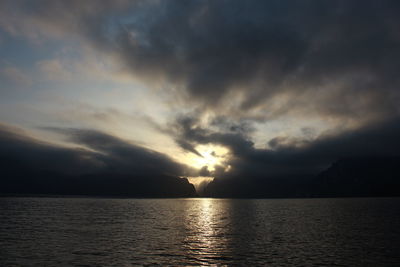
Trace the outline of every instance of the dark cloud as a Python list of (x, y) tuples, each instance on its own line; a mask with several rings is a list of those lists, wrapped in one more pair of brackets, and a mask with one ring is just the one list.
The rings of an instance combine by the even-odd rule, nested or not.
[(212, 175), (212, 173), (208, 170), (208, 166), (204, 166), (200, 169), (199, 174), (199, 176), (203, 176), (208, 177)]
[(186, 141), (182, 139), (178, 139), (174, 141), (183, 149), (189, 152), (191, 152), (198, 156), (203, 157), (194, 147), (191, 143)]
[[(77, 144), (82, 145), (100, 153), (107, 168), (112, 171), (138, 175), (138, 176), (165, 175), (172, 175), (174, 176), (185, 175), (189, 168), (175, 162), (170, 158), (164, 154), (141, 147), (127, 142), (116, 137), (98, 131), (86, 129), (74, 129), (46, 128), (48, 129), (65, 135), (70, 142)], [(153, 167), (157, 165), (157, 169)]]
[(54, 145), (31, 138), (19, 130), (2, 125), (0, 129), (0, 155), (2, 178), (0, 182), (2, 186), (1, 193), (87, 194), (110, 195), (143, 196), (186, 196), (193, 195), (193, 188), (183, 179), (176, 177), (188, 171), (189, 167), (177, 163), (163, 154), (134, 145), (107, 134), (92, 130), (72, 129), (50, 129), (68, 136), (72, 143), (87, 147), (87, 149), (79, 148), (67, 148)]
[(46, 171), (59, 171), (68, 174), (78, 174), (97, 171), (95, 170), (105, 168), (105, 164), (102, 160), (102, 156), (98, 153), (93, 152), (86, 150), (77, 148), (75, 149), (56, 146), (30, 137), (20, 129), (0, 124), (0, 152), (3, 162), (13, 162), (22, 164), (29, 168)]
[(398, 156), (400, 152), (400, 143), (398, 139), (400, 132), (400, 119), (385, 121), (375, 125), (362, 127), (357, 130), (341, 133), (330, 132), (322, 135), (312, 140), (306, 140), (298, 138), (276, 137), (268, 142), (270, 148), (255, 148), (253, 142), (245, 135), (238, 133), (229, 133), (215, 132), (187, 123), (189, 121), (193, 123), (197, 120), (188, 118), (180, 121), (185, 121), (185, 127), (176, 127), (175, 135), (189, 142), (194, 146), (201, 144), (217, 144), (227, 147), (231, 153), (231, 157), (225, 164), (232, 166), (229, 172), (220, 171), (211, 175), (222, 177), (254, 177), (272, 178), (282, 176), (312, 176), (326, 168), (333, 162), (341, 158), (354, 157), (381, 156)]
[[(185, 1), (167, 1), (149, 4), (132, 12), (132, 22), (126, 23), (115, 43), (122, 58), (132, 69), (134, 73), (145, 76), (161, 77), (183, 89), (191, 102), (206, 106), (215, 111), (230, 108), (229, 113), (239, 112), (245, 118), (250, 110), (261, 107), (266, 119), (293, 112), (316, 113), (327, 116), (353, 118), (358, 120), (398, 115), (399, 81), (396, 75), (400, 60), (399, 35), (397, 29), (400, 25), (397, 15), (400, 7), (396, 1), (303, 1)], [(284, 98), (282, 104), (277, 105), (276, 98)], [(233, 102), (235, 106), (226, 105)]]
[[(400, 84), (397, 72), (400, 66), (399, 3), (393, 0), (373, 1), (348, 0), (332, 1), (242, 1), (238, 0), (216, 1), (84, 1), (42, 1), (28, 2), (3, 1), (3, 27), (10, 30), (31, 23), (31, 29), (40, 28), (42, 32), (51, 31), (82, 36), (98, 49), (117, 56), (135, 75), (147, 81), (163, 81), (180, 94), (173, 97), (184, 97), (188, 106), (196, 105), (229, 116), (262, 120), (275, 118), (283, 114), (315, 115), (363, 121), (398, 115), (400, 94), (398, 88)], [(8, 26), (7, 19), (14, 24)], [(9, 14), (20, 19), (12, 19)]]

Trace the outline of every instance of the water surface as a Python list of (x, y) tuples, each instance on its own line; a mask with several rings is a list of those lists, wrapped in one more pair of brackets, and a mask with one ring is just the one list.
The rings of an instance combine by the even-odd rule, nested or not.
[(262, 265), (279, 266), (320, 265), (335, 266), (398, 266), (400, 262), (400, 199), (265, 199), (261, 200), (221, 199), (106, 199), (84, 198), (0, 198), (0, 266), (127, 266), (161, 264), (166, 265), (208, 265), (212, 264), (257, 266)]

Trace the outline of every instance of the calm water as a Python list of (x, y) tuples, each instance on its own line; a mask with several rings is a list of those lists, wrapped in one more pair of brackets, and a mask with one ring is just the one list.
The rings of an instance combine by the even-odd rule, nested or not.
[(181, 199), (101, 199), (79, 198), (0, 198), (0, 266), (126, 266), (159, 264), (166, 265), (208, 265), (212, 264), (256, 266), (262, 265), (279, 266), (320, 265), (335, 266), (400, 266), (400, 199), (295, 199), (281, 200)]

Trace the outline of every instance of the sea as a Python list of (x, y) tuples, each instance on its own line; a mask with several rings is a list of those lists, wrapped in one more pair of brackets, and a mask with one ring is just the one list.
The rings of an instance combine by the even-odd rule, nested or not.
[(0, 201), (0, 266), (223, 266), (400, 266), (400, 198), (297, 199), (213, 199), (209, 198), (177, 199), (128, 199), (59, 197), (53, 198), (14, 198), (2, 197)]

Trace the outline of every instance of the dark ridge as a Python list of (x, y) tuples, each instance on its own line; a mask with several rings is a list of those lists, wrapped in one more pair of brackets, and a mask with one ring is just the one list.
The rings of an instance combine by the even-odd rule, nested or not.
[(206, 187), (204, 195), (210, 197), (269, 198), (323, 197), (387, 197), (400, 196), (400, 157), (369, 157), (367, 158), (351, 158), (338, 160), (327, 169), (313, 178), (296, 176), (275, 178), (257, 177), (247, 177), (232, 179), (216, 179)]
[(75, 176), (62, 174), (54, 171), (38, 171), (18, 163), (1, 160), (2, 176), (0, 180), (0, 194), (5, 195), (74, 195), (97, 196), (132, 197), (195, 197), (196, 193), (193, 185), (189, 183), (188, 179), (170, 176), (159, 176), (155, 177), (149, 176), (139, 176), (110, 173), (79, 175)]
[(318, 175), (313, 181), (312, 186), (312, 191), (314, 196), (331, 197), (373, 197), (400, 196), (400, 157), (370, 157), (366, 158), (349, 158), (339, 160), (333, 164), (329, 168)]

